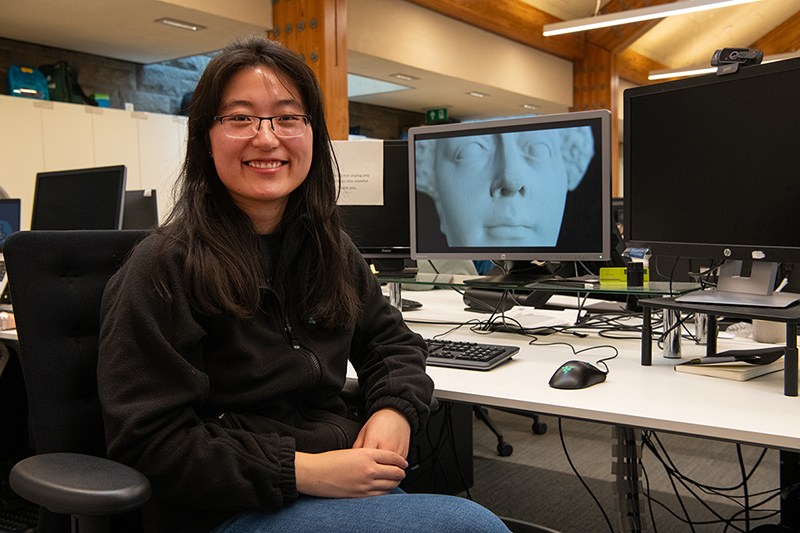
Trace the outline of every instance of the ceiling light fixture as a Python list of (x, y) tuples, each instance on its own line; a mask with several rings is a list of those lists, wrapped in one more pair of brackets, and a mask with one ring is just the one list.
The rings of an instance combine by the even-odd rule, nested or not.
[[(712, 73), (717, 71), (717, 67), (694, 66), (674, 69), (654, 70), (649, 72), (648, 80), (658, 80), (698, 75), (703, 74)], [(762, 64), (793, 58), (800, 57), (800, 51), (788, 53), (778, 54), (763, 57)]]
[(412, 81), (419, 80), (419, 78), (412, 76), (400, 73), (395, 73), (397, 74), (390, 74), (390, 77), (393, 77), (401, 80), (408, 81)]
[(698, 75), (716, 72), (717, 67), (706, 67), (698, 66), (696, 67), (689, 67), (677, 69), (654, 70), (649, 72), (648, 80), (657, 80)]
[(471, 92), (467, 92), (466, 94), (474, 97), (481, 98), (487, 97), (489, 96), (488, 94), (475, 91), (469, 91)]
[(538, 106), (530, 104), (523, 104), (522, 107), (529, 110), (534, 110), (538, 109)]
[(154, 20), (154, 22), (163, 24), (174, 27), (192, 31), (196, 31), (201, 30), (207, 28), (204, 26), (174, 19), (165, 17)]
[(673, 3), (628, 10), (614, 13), (544, 25), (543, 30), (543, 36), (551, 36), (606, 27), (635, 22), (654, 19), (731, 6), (753, 2), (759, 0), (682, 0)]

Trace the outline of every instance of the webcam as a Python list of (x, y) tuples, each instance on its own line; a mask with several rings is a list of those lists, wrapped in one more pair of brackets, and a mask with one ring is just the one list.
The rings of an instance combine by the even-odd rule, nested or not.
[(717, 73), (719, 75), (732, 73), (737, 71), (740, 65), (756, 65), (762, 62), (764, 55), (763, 51), (745, 48), (724, 48), (714, 52), (711, 61), (711, 66), (719, 67)]

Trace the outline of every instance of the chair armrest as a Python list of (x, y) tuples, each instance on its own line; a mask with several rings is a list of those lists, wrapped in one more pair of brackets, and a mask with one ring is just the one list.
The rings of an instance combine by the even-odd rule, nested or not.
[(13, 490), (22, 497), (57, 513), (83, 515), (113, 515), (133, 510), (141, 506), (150, 498), (151, 492), (150, 484), (146, 477), (136, 470), (125, 465), (103, 458), (89, 455), (70, 453), (50, 453), (31, 456), (17, 463), (9, 473), (9, 482)]

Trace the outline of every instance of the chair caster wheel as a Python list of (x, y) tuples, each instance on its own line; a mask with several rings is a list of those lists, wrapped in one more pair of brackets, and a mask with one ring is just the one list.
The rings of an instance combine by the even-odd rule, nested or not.
[(513, 446), (509, 443), (504, 441), (497, 444), (497, 450), (498, 454), (502, 457), (510, 456), (513, 452)]
[(547, 424), (543, 422), (534, 422), (532, 425), (532, 430), (534, 434), (538, 435), (542, 435), (546, 433), (547, 429)]

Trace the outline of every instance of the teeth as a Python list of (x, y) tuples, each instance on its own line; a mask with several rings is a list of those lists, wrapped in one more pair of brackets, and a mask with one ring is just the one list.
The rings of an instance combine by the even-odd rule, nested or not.
[(250, 161), (246, 163), (250, 166), (255, 168), (266, 169), (278, 168), (278, 167), (282, 166), (282, 162), (277, 161), (269, 162), (254, 161)]

